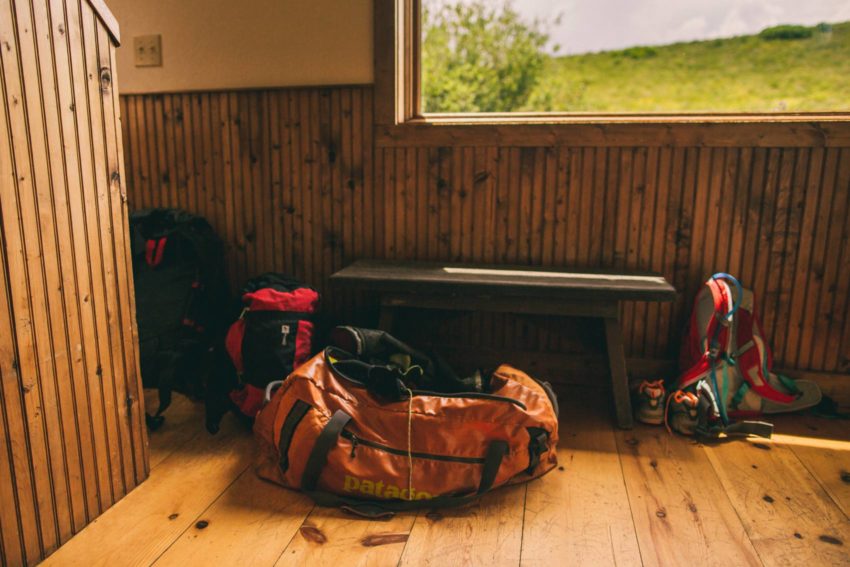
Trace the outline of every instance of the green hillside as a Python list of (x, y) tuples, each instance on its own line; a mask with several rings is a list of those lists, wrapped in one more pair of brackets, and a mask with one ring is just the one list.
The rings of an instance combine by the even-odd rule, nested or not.
[[(616, 112), (706, 112), (850, 111), (850, 22), (808, 28), (794, 27), (804, 38), (768, 39), (765, 34), (649, 47), (636, 47), (623, 50), (548, 59), (543, 75), (527, 105), (529, 110)], [(796, 35), (774, 30), (773, 36)]]

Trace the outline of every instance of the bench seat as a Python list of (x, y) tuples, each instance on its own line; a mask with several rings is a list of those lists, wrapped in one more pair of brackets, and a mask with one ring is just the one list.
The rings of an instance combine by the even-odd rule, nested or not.
[(392, 331), (395, 308), (409, 308), (496, 312), (524, 314), (592, 317), (602, 319), (604, 324), (608, 359), (618, 425), (629, 429), (633, 423), (622, 337), (619, 322), (619, 301), (672, 301), (676, 295), (675, 289), (661, 275), (649, 273), (598, 271), (583, 270), (574, 272), (542, 268), (470, 264), (360, 260), (330, 276), (332, 283), (379, 294), (381, 311), (379, 327)]

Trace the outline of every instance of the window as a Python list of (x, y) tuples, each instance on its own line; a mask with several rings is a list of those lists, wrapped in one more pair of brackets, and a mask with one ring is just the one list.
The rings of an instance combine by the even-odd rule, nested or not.
[(400, 21), (418, 38), (406, 43), (412, 54), (406, 52), (410, 115), (434, 113), (479, 113), (550, 112), (604, 115), (819, 113), (850, 112), (850, 2), (843, 0), (513, 0), (408, 0)]

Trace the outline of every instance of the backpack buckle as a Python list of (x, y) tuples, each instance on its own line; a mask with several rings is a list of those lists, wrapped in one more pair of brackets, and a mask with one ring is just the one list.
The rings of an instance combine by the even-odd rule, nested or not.
[(549, 432), (541, 428), (529, 427), (528, 431), (531, 438), (529, 444), (529, 465), (526, 470), (527, 474), (531, 475), (538, 466), (540, 462), (540, 458), (548, 449)]
[(715, 397), (711, 387), (705, 379), (700, 379), (696, 386), (697, 394), (705, 399), (709, 402), (713, 417), (718, 418), (721, 416), (717, 400)]
[(710, 359), (715, 360), (720, 356), (721, 351), (720, 344), (714, 339), (710, 344), (706, 352), (706, 353)]

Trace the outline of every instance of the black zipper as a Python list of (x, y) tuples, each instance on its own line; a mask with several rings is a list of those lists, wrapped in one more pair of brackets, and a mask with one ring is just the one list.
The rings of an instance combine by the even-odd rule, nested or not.
[(281, 470), (285, 472), (288, 468), (288, 450), (297, 427), (300, 422), (311, 408), (309, 404), (301, 400), (296, 400), (292, 408), (286, 417), (281, 429), (279, 445), (280, 461)]
[(527, 410), (527, 406), (522, 402), (518, 400), (504, 396), (474, 392), (448, 393), (444, 393), (414, 389), (410, 391), (415, 395), (421, 395), (437, 397), (452, 398), (490, 399), (488, 400), (511, 403), (519, 407), (524, 410)]
[[(392, 454), (400, 456), (408, 456), (408, 451), (394, 448), (372, 441), (360, 438), (345, 428), (340, 435), (352, 442), (351, 457), (356, 457), (356, 446), (361, 445), (366, 446)], [(417, 452), (411, 452), (410, 455), (414, 458), (471, 464), (484, 464), (485, 458), (464, 457), (439, 455)]]

